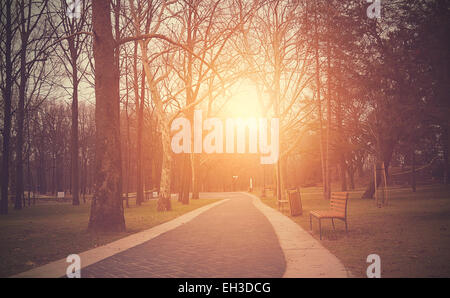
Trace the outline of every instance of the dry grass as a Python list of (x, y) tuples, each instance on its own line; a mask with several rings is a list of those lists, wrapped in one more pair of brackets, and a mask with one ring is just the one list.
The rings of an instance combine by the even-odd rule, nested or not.
[[(450, 188), (440, 185), (419, 187), (415, 194), (408, 188), (394, 188), (389, 190), (390, 202), (388, 207), (376, 208), (374, 200), (364, 200), (360, 199), (362, 191), (351, 192), (348, 209), (349, 232), (346, 236), (344, 222), (336, 221), (336, 231), (332, 230), (331, 221), (325, 219), (322, 224), (322, 231), (323, 235), (321, 243), (340, 259), (349, 270), (357, 277), (365, 277), (367, 268), (366, 257), (373, 253), (380, 255), (381, 259), (382, 277), (450, 277)], [(320, 188), (306, 188), (301, 190), (302, 195), (303, 215), (291, 218), (303, 228), (309, 231), (309, 211), (317, 209), (328, 209), (329, 202), (322, 199)], [(270, 206), (276, 208), (275, 199), (267, 198), (262, 201)], [(318, 239), (318, 222), (313, 219), (314, 238)]]
[(136, 232), (144, 230), (165, 222), (200, 207), (217, 201), (217, 199), (201, 199), (199, 200), (191, 200), (189, 205), (183, 205), (175, 201), (172, 203), (173, 210), (169, 212), (156, 212), (156, 199), (146, 202), (140, 207), (133, 206), (125, 209), (125, 216), (127, 231), (122, 233), (99, 234), (91, 233), (86, 230), (89, 218), (89, 204), (84, 204), (75, 207), (69, 204), (50, 204), (38, 205), (26, 208), (20, 211), (10, 210), (10, 214), (0, 217), (0, 277), (9, 276), (55, 260), (63, 258), (70, 254), (84, 251), (108, 243)]

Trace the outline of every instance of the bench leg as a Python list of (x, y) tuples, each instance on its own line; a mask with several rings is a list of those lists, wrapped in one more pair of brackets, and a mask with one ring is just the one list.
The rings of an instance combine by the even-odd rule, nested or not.
[(335, 230), (335, 227), (334, 220), (332, 217), (331, 221), (332, 221), (333, 230)]
[(319, 226), (320, 236), (320, 240), (322, 240), (321, 226), (321, 220), (319, 217)]
[(312, 217), (310, 213), (310, 230), (312, 233)]
[(347, 220), (345, 220), (345, 223), (346, 233), (348, 233)]

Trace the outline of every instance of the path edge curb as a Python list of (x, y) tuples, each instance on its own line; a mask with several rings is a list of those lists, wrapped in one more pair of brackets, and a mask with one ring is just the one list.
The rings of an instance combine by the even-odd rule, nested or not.
[(288, 217), (263, 203), (259, 197), (251, 193), (241, 192), (252, 198), (254, 206), (264, 214), (271, 224), (274, 229), (285, 257), (286, 265), (286, 269), (283, 275), (284, 278), (342, 278), (351, 277), (351, 273), (347, 270), (340, 260), (300, 226)]

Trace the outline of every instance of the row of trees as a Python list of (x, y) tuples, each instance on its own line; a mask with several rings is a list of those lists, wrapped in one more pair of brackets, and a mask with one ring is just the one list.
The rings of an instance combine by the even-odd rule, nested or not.
[[(144, 189), (159, 188), (158, 211), (171, 210), (170, 193), (178, 192), (179, 202), (189, 203), (189, 192), (195, 200), (200, 190), (217, 189), (230, 190), (236, 186), (231, 177), (241, 171), (241, 178), (257, 177), (258, 185), (267, 180), (275, 182), (278, 197), (283, 196), (284, 188), (309, 183), (322, 183), (325, 199), (330, 196), (332, 179), (338, 177), (342, 190), (355, 187), (355, 177), (371, 171), (373, 164), (384, 162), (387, 176), (391, 166), (412, 167), (435, 160), (441, 168), (444, 182), (449, 182), (448, 87), (448, 46), (446, 42), (449, 14), (447, 0), (418, 0), (383, 3), (381, 19), (368, 18), (366, 1), (280, 0), (253, 1), (233, 0), (186, 0), (180, 1), (148, 0), (106, 0), (80, 1), (78, 6), (59, 1), (6, 0), (1, 3), (1, 83), (3, 103), (2, 130), (2, 194), (1, 213), (7, 213), (9, 188), (15, 197), (15, 207), (20, 210), (25, 188), (49, 193), (70, 188), (74, 205), (80, 204), (79, 194), (93, 191), (90, 228), (102, 230), (122, 230), (126, 227), (123, 218), (122, 193), (137, 192), (137, 204), (143, 203)], [(202, 109), (205, 117), (227, 117), (226, 106), (233, 98), (237, 84), (243, 81), (255, 88), (258, 98), (258, 109), (262, 117), (280, 118), (280, 158), (276, 165), (261, 167), (253, 156), (193, 154), (172, 155), (170, 123), (181, 115), (193, 121), (194, 109)], [(375, 186), (372, 179), (363, 197), (372, 198)], [(95, 92), (95, 110), (92, 101)]]

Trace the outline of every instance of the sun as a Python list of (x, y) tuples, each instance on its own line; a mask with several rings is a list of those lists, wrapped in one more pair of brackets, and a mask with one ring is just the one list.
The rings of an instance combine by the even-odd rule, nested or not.
[(243, 82), (235, 86), (231, 89), (231, 96), (225, 105), (224, 109), (224, 113), (227, 117), (236, 118), (258, 118), (262, 117), (262, 109), (260, 101), (258, 98), (258, 94), (256, 86), (250, 82), (244, 81)]

